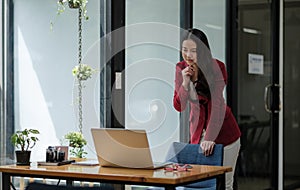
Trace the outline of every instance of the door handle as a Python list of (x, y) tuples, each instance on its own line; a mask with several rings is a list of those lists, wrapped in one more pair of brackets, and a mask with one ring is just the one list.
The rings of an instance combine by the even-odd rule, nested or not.
[[(275, 113), (279, 113), (281, 109), (281, 103), (280, 98), (278, 93), (279, 100), (278, 104), (279, 102), (278, 108), (277, 110), (273, 110), (272, 112), (272, 110), (268, 105), (269, 100), (268, 97), (270, 89), (273, 87), (281, 88), (279, 84), (270, 84), (266, 86), (265, 89), (264, 98), (265, 110), (270, 113), (274, 112)], [(279, 91), (278, 92), (279, 94)]]

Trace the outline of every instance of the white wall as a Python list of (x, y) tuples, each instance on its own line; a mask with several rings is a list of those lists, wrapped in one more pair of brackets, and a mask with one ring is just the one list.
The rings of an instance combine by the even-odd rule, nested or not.
[[(50, 0), (14, 0), (14, 58), (15, 80), (15, 122), (16, 130), (27, 128), (35, 128), (40, 130), (40, 141), (32, 151), (32, 161), (37, 160), (45, 160), (45, 151), (48, 145), (59, 145), (61, 137), (71, 131), (78, 131), (77, 112), (77, 104), (76, 100), (77, 94), (77, 87), (71, 71), (74, 66), (78, 63), (77, 59), (78, 55), (78, 10), (71, 10), (68, 8), (62, 15), (56, 16), (57, 8), (56, 1)], [(83, 21), (83, 62), (90, 65), (98, 70), (99, 60), (99, 30), (100, 25), (99, 16), (99, 1), (89, 1), (88, 8), (89, 21)], [(86, 148), (89, 157), (95, 157), (92, 140), (90, 132), (90, 127), (99, 127), (99, 108), (98, 104), (99, 98), (98, 93), (99, 89), (98, 78), (98, 73), (93, 78), (87, 81), (83, 90), (83, 133), (88, 141), (88, 145)], [(53, 29), (51, 32), (50, 25), (51, 20), (53, 23)]]

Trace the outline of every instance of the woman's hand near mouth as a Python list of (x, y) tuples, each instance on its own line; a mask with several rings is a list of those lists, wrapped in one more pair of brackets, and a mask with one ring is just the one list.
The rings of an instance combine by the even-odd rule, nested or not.
[(193, 62), (194, 63), (189, 66), (192, 71), (193, 71), (193, 76), (192, 74), (190, 80), (193, 82), (194, 82), (198, 80), (198, 68), (197, 63)]

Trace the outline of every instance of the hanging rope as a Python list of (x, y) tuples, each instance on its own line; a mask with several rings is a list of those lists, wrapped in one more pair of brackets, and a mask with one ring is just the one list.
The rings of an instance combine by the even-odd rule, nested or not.
[[(79, 28), (78, 33), (79, 34), (78, 39), (79, 37), (78, 46), (78, 62), (79, 68), (78, 66), (79, 74), (82, 69), (82, 62), (81, 64), (82, 58), (82, 9), (80, 5), (79, 10), (78, 24)], [(78, 107), (79, 127), (78, 125), (80, 133), (82, 133), (83, 122), (82, 111), (82, 82), (81, 80), (77, 78), (78, 82)]]

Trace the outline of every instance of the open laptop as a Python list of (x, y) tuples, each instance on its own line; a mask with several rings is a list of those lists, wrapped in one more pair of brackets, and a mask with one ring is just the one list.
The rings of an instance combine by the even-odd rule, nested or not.
[(100, 166), (119, 167), (134, 168), (153, 169), (160, 168), (170, 164), (170, 162), (162, 163), (154, 163), (152, 159), (151, 153), (148, 141), (147, 134), (145, 130), (130, 130), (126, 129), (106, 128), (91, 128), (94, 144)]

